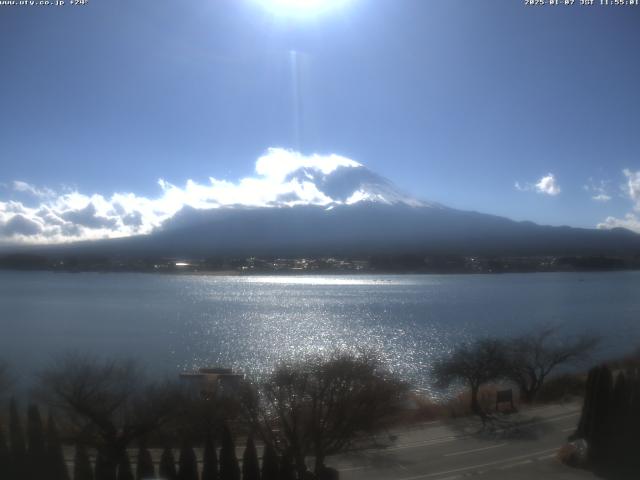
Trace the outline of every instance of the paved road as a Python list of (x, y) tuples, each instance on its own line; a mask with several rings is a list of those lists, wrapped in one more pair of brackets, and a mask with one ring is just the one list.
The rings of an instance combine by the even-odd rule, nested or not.
[(478, 475), (493, 479), (583, 479), (596, 478), (590, 473), (566, 467), (556, 460), (556, 452), (576, 426), (580, 411), (579, 404), (543, 406), (514, 415), (502, 416), (483, 428), (480, 422), (475, 419), (466, 419), (448, 422), (434, 422), (397, 433), (397, 439), (384, 450), (375, 450), (334, 458), (328, 464), (340, 470), (342, 480), (449, 480)]

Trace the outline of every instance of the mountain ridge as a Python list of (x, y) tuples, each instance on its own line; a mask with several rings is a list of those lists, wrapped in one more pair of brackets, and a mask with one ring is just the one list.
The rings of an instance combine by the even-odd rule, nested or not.
[(604, 230), (546, 226), (525, 222), (518, 222), (494, 215), (443, 208), (413, 207), (406, 205), (366, 203), (355, 205), (339, 205), (329, 210), (320, 206), (304, 206), (198, 210), (191, 209), (181, 212), (186, 218), (177, 216), (149, 235), (31, 248), (30, 251), (54, 254), (102, 255), (125, 257), (157, 256), (190, 258), (213, 256), (235, 257), (256, 256), (356, 256), (409, 254), (432, 255), (513, 255), (518, 256), (565, 255), (640, 255), (640, 235), (624, 229)]
[(270, 174), (282, 188), (267, 192), (272, 201), (257, 205), (237, 203), (217, 204), (216, 208), (196, 208), (187, 204), (147, 234), (81, 242), (13, 248), (20, 251), (41, 252), (54, 255), (102, 255), (110, 257), (247, 257), (251, 256), (310, 257), (336, 256), (345, 257), (410, 254), (430, 256), (460, 255), (473, 256), (544, 256), (603, 255), (640, 256), (640, 235), (624, 229), (604, 230), (546, 226), (527, 221), (519, 222), (499, 216), (450, 208), (437, 203), (418, 200), (403, 192), (392, 182), (356, 162), (342, 158), (334, 159), (334, 164), (313, 164), (306, 158), (278, 169), (271, 166)]

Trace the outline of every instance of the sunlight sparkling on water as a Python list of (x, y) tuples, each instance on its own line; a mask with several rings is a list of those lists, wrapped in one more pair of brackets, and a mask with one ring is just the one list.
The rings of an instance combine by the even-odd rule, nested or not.
[(208, 366), (227, 366), (258, 375), (267, 372), (280, 362), (343, 350), (371, 349), (377, 351), (388, 367), (421, 388), (432, 391), (429, 372), (433, 361), (463, 342), (484, 335), (504, 336), (531, 330), (541, 324), (556, 324), (570, 331), (602, 331), (608, 337), (601, 356), (615, 356), (640, 344), (640, 298), (637, 294), (640, 273), (624, 272), (601, 274), (465, 275), (226, 276), (118, 274), (69, 274), (0, 272), (0, 303), (3, 307), (3, 333), (0, 337), (0, 351), (5, 359), (28, 375), (46, 365), (56, 353), (74, 350), (109, 356), (137, 356), (152, 370), (162, 374)]
[[(441, 331), (434, 325), (425, 327), (419, 324), (430, 316), (428, 311), (410, 311), (430, 297), (429, 285), (440, 284), (437, 278), (341, 276), (254, 276), (250, 277), (228, 277), (223, 280), (215, 277), (197, 278), (188, 293), (191, 304), (216, 305), (215, 311), (205, 306), (197, 318), (188, 320), (184, 333), (193, 355), (185, 368), (195, 368), (212, 363), (228, 365), (259, 374), (268, 372), (279, 362), (326, 354), (337, 350), (349, 351), (372, 350), (378, 353), (391, 370), (413, 379), (423, 376), (430, 358), (447, 350), (452, 341), (451, 332)], [(419, 297), (405, 298), (406, 289), (414, 289)], [(465, 335), (457, 329), (456, 335)]]
[(239, 277), (243, 283), (262, 284), (285, 285), (300, 285), (321, 286), (342, 285), (346, 286), (369, 285), (403, 285), (412, 284), (408, 281), (399, 279), (383, 279), (350, 277), (322, 276), (321, 275), (315, 276), (266, 276), (257, 276)]

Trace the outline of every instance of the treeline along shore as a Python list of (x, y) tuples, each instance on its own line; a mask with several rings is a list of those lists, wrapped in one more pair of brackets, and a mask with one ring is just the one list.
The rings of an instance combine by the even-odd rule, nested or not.
[(640, 270), (640, 255), (632, 256), (473, 256), (408, 254), (398, 255), (377, 255), (360, 258), (335, 256), (290, 258), (272, 257), (214, 257), (202, 258), (180, 257), (114, 257), (94, 255), (66, 255), (62, 256), (15, 253), (0, 255), (0, 269), (17, 270), (76, 272), (139, 272), (162, 273), (241, 274), (288, 274), (383, 273), (465, 274), (557, 272), (578, 272), (603, 271)]
[[(597, 470), (611, 468), (632, 474), (639, 468), (633, 435), (640, 420), (640, 352), (585, 372), (589, 358), (601, 339), (592, 335), (566, 336), (553, 329), (544, 329), (507, 339), (486, 337), (460, 346), (431, 365), (435, 385), (455, 385), (462, 395), (439, 405), (427, 405), (416, 400), (410, 385), (388, 370), (374, 352), (342, 352), (281, 364), (263, 378), (248, 378), (224, 369), (205, 369), (161, 382), (147, 377), (137, 361), (122, 359), (112, 360), (77, 354), (62, 355), (41, 371), (27, 401), (22, 405), (11, 399), (0, 411), (0, 478), (8, 480), (125, 480), (158, 478), (180, 480), (336, 480), (340, 473), (331, 467), (333, 456), (351, 451), (380, 448), (394, 443), (388, 429), (425, 422), (424, 410), (446, 420), (447, 415), (476, 415), (484, 426), (503, 426), (504, 416), (534, 403), (563, 400), (569, 393), (584, 404), (581, 418), (560, 452), (568, 463)], [(11, 368), (0, 361), (0, 397), (12, 397)], [(570, 364), (581, 367), (573, 374), (557, 374)], [(462, 400), (467, 409), (453, 412), (452, 406)], [(510, 404), (498, 411), (498, 400), (507, 398)]]

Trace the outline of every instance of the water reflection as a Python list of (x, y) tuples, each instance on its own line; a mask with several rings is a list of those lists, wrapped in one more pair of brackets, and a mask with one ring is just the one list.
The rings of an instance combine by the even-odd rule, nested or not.
[(573, 331), (596, 330), (607, 334), (609, 351), (602, 355), (617, 354), (640, 343), (640, 298), (637, 294), (640, 272), (620, 272), (608, 274), (549, 274), (486, 276), (402, 276), (384, 275), (212, 277), (129, 274), (69, 274), (0, 272), (0, 301), (3, 311), (0, 353), (25, 372), (39, 369), (57, 352), (71, 349), (113, 356), (137, 356), (154, 370), (163, 373), (206, 366), (229, 366), (255, 373), (267, 372), (278, 362), (336, 350), (375, 349), (391, 369), (424, 388), (430, 388), (429, 369), (432, 360), (461, 342), (482, 335), (512, 335), (551, 322)]

